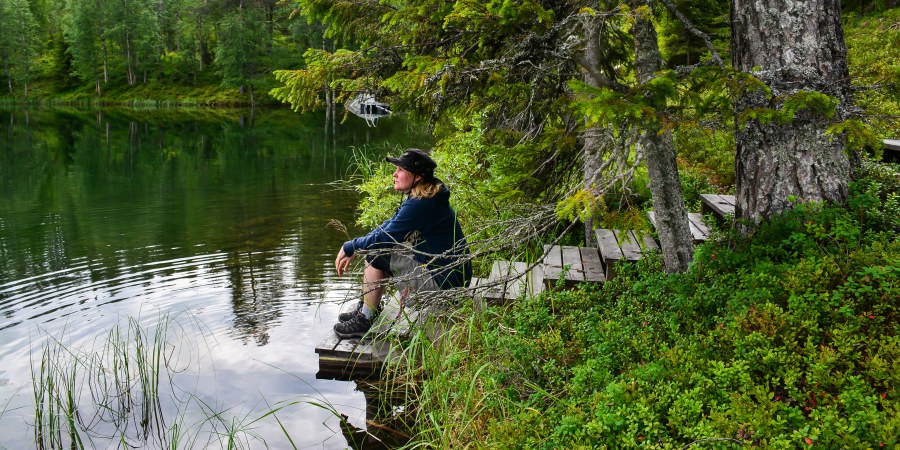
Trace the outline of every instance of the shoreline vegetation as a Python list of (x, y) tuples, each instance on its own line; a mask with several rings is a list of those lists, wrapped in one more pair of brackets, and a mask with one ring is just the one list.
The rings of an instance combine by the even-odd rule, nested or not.
[[(403, 399), (393, 417), (403, 422), (412, 448), (818, 448), (898, 448), (900, 437), (900, 167), (868, 160), (864, 157), (849, 186), (846, 206), (788, 198), (790, 208), (761, 222), (750, 237), (722, 227), (710, 241), (695, 248), (692, 262), (683, 273), (667, 273), (660, 258), (649, 257), (617, 269), (618, 277), (600, 287), (555, 290), (505, 306), (476, 309), (466, 304), (441, 324), (444, 334), (435, 342), (420, 334), (404, 344), (409, 363), (388, 368), (383, 396)], [(577, 128), (553, 115), (571, 117), (573, 112), (619, 120), (620, 129), (643, 126), (636, 118), (672, 112), (665, 103), (636, 105), (612, 91), (583, 90), (615, 105), (622, 116), (587, 102), (577, 111), (546, 87), (541, 122), (530, 135), (515, 127), (531, 124), (523, 114), (510, 118), (510, 129), (490, 128), (491, 112), (533, 100), (523, 80), (506, 81), (497, 73), (486, 92), (444, 74), (447, 88), (439, 92), (473, 103), (448, 111), (435, 127), (443, 136), (434, 148), (441, 178), (453, 187), (461, 221), (478, 230), (465, 230), (476, 248), (504, 232), (504, 223), (544, 211), (530, 202), (558, 205), (549, 215), (556, 225), (519, 239), (520, 248), (505, 248), (476, 261), (476, 272), (490, 266), (489, 257), (522, 256), (531, 263), (551, 233), (564, 230), (558, 240), (568, 245), (585, 244), (572, 223), (590, 220), (603, 227), (651, 230), (644, 215), (652, 206), (648, 171), (627, 151), (617, 165), (635, 164), (628, 186), (602, 196), (564, 190), (578, 185), (578, 136), (567, 133)], [(732, 102), (700, 83), (695, 100), (680, 113), (698, 113), (671, 124), (685, 204), (695, 211), (700, 192), (734, 192), (735, 117), (728, 116)], [(858, 16), (848, 13), (844, 19), (851, 77), (858, 86), (895, 86), (900, 73), (895, 56), (900, 7)], [(153, 85), (106, 89), (103, 99), (139, 106), (169, 104), (224, 105), (235, 91), (211, 82), (196, 91)], [(338, 73), (346, 53), (321, 51), (315, 71), (296, 74), (296, 109), (313, 110), (321, 106), (321, 83), (300, 83), (334, 70), (348, 93), (370, 85), (355, 72)], [(396, 205), (396, 198), (385, 193), (387, 171), (360, 161), (360, 226), (376, 226)], [(896, 91), (859, 88), (858, 106), (868, 114), (869, 138), (896, 138), (900, 128)], [(385, 88), (418, 95), (409, 104), (431, 113), (433, 104), (420, 104), (423, 73), (442, 73), (446, 62), (426, 54), (383, 82)], [(64, 90), (37, 83), (30, 95), (49, 101), (92, 103), (92, 86)], [(489, 28), (501, 38), (533, 24), (534, 10), (503, 9), (505, 27)], [(636, 101), (658, 95), (672, 102), (691, 98), (680, 79), (657, 79), (657, 91), (635, 95)], [(460, 26), (494, 25), (495, 16), (464, 12), (436, 22)], [(815, 108), (823, 94), (796, 108), (817, 117), (834, 112), (827, 107)], [(245, 104), (278, 104), (258, 85), (256, 98), (244, 93)], [(794, 119), (759, 110), (760, 120), (789, 123)], [(726, 47), (727, 28), (709, 31)], [(671, 28), (664, 37), (672, 48), (681, 45)], [(492, 41), (469, 42), (472, 49), (491, 49)], [(471, 53), (473, 67), (494, 56)], [(412, 18), (396, 17), (395, 25), (421, 18), (408, 11)], [(568, 80), (554, 80), (551, 87), (568, 86)], [(390, 45), (390, 33), (376, 34)], [(367, 30), (352, 22), (354, 34)], [(547, 172), (534, 171), (535, 160)], [(635, 141), (623, 140), (629, 150)]]
[(189, 107), (224, 108), (248, 107), (252, 106), (272, 108), (287, 106), (269, 96), (251, 101), (250, 96), (242, 94), (235, 88), (229, 88), (213, 85), (206, 86), (150, 85), (129, 87), (125, 85), (110, 89), (101, 96), (97, 96), (91, 91), (80, 90), (64, 91), (53, 91), (49, 83), (45, 86), (39, 82), (31, 91), (27, 98), (0, 95), (0, 103), (11, 106), (76, 107), (111, 107), (156, 108)]

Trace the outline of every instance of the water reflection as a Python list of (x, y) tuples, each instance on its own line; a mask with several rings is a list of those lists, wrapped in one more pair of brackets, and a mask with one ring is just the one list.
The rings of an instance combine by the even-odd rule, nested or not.
[[(41, 346), (39, 336), (65, 337), (67, 346), (88, 347), (123, 317), (136, 317), (149, 326), (163, 314), (176, 314), (200, 324), (195, 340), (206, 344), (211, 372), (198, 372), (193, 395), (224, 406), (265, 404), (280, 396), (321, 394), (346, 408), (353, 424), (365, 428), (364, 412), (364, 398), (349, 383), (314, 379), (317, 363), (313, 348), (328, 332), (342, 301), (356, 294), (354, 282), (336, 277), (330, 264), (343, 237), (325, 226), (331, 218), (352, 224), (356, 199), (351, 192), (335, 190), (329, 183), (344, 176), (356, 146), (423, 146), (421, 136), (410, 136), (404, 123), (392, 118), (373, 130), (360, 121), (338, 126), (332, 135), (323, 135), (322, 116), (300, 117), (289, 111), (265, 111), (250, 117), (222, 111), (0, 111), (5, 136), (0, 140), (0, 359), (4, 372), (0, 378), (0, 424), (0, 447), (29, 447), (31, 437), (21, 423), (29, 423), (30, 355)], [(285, 416), (308, 440), (327, 448), (344, 446), (337, 419), (325, 414), (298, 413)]]

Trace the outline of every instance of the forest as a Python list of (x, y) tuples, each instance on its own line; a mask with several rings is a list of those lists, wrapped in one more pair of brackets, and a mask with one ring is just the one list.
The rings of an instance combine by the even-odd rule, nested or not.
[(333, 45), (333, 41), (323, 39), (321, 28), (296, 15), (295, 7), (287, 2), (265, 1), (171, 0), (98, 1), (94, 0), (4, 0), (0, 5), (0, 56), (3, 66), (4, 96), (21, 100), (53, 98), (68, 102), (87, 99), (113, 104), (134, 100), (162, 99), (174, 104), (230, 105), (273, 102), (265, 93), (272, 84), (271, 70), (295, 68), (302, 64), (302, 54), (309, 47), (322, 48)]
[[(896, 299), (900, 297), (900, 168), (882, 161), (884, 140), (900, 137), (900, 10), (896, 1), (774, 0), (547, 1), (299, 0), (295, 2), (199, 1), (2, 0), (0, 49), (11, 102), (33, 97), (92, 101), (109, 95), (121, 101), (138, 98), (204, 103), (284, 102), (298, 112), (329, 108), (365, 93), (422, 122), (434, 134), (438, 176), (454, 189), (454, 201), (482, 273), (496, 257), (535, 259), (546, 242), (592, 245), (594, 228), (635, 229), (658, 238), (662, 252), (621, 268), (619, 277), (598, 287), (557, 290), (515, 304), (478, 310), (466, 305), (448, 321), (440, 346), (415, 339), (410, 350), (416, 361), (389, 374), (392, 392), (407, 395), (406, 420), (413, 445), (433, 447), (562, 448), (742, 448), (894, 448), (900, 445), (900, 325)], [(376, 226), (397, 204), (384, 188), (391, 166), (360, 159), (353, 179), (364, 196), (359, 208), (359, 225)], [(736, 195), (735, 226), (718, 226), (713, 240), (695, 247), (686, 220), (704, 192)]]

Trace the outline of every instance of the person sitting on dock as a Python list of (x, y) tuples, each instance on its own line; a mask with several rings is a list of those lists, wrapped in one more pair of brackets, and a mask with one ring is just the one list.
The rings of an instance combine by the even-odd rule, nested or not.
[(379, 308), (386, 281), (391, 278), (397, 279), (402, 300), (410, 294), (467, 286), (472, 276), (471, 262), (465, 257), (470, 252), (455, 213), (449, 203), (450, 190), (433, 174), (437, 165), (427, 153), (418, 149), (407, 149), (401, 156), (385, 158), (397, 167), (393, 175), (394, 189), (408, 195), (393, 216), (364, 236), (345, 242), (336, 256), (335, 265), (339, 277), (347, 270), (356, 252), (369, 249), (363, 275), (363, 299), (353, 311), (341, 314), (334, 328), (335, 333), (342, 338), (361, 337), (368, 331)]

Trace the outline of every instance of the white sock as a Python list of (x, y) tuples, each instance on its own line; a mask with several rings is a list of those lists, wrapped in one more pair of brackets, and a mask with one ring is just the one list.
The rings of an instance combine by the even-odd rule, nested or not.
[(362, 309), (361, 307), (361, 312), (367, 319), (371, 319), (374, 315), (375, 311), (366, 304), (363, 304)]

